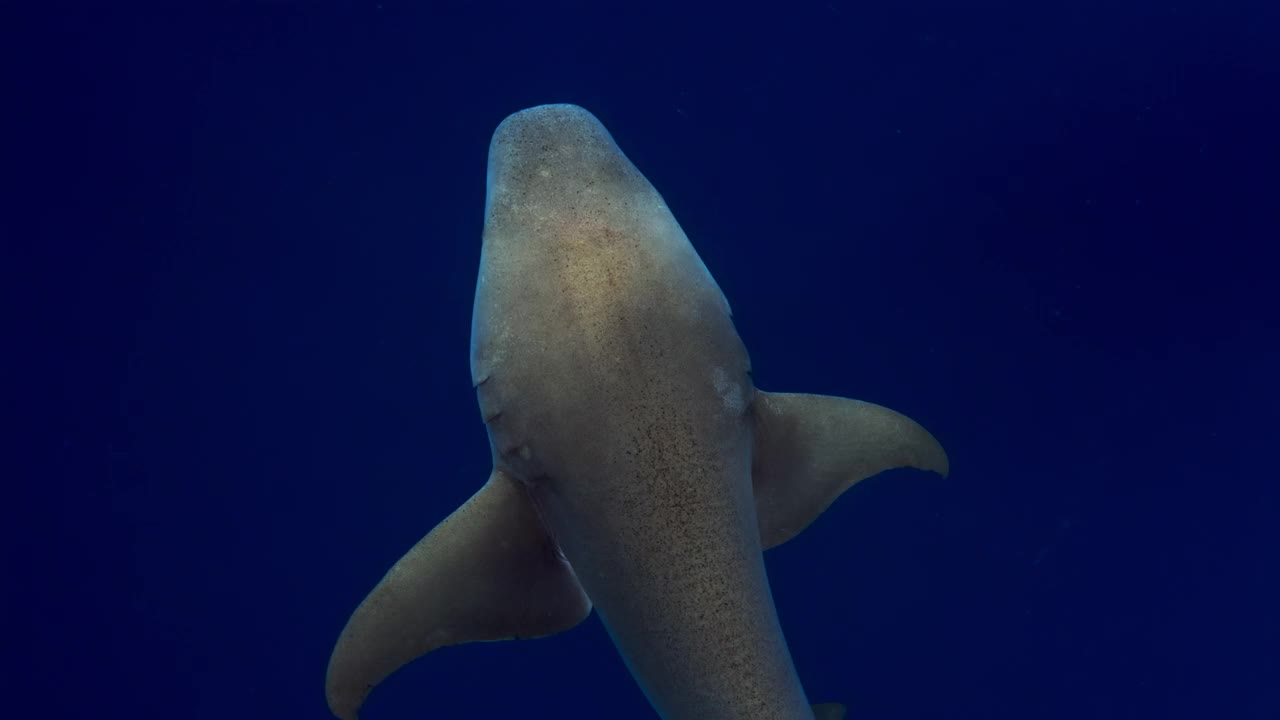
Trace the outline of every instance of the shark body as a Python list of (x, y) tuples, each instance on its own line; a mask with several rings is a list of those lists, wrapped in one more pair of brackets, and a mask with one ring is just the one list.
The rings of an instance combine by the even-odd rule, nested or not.
[(350, 618), (331, 657), (326, 686), (330, 708), (340, 719), (354, 720), (369, 690), (399, 666), (438, 647), (462, 642), (549, 635), (576, 625), (595, 608), (628, 667), (659, 715), (668, 720), (805, 720), (842, 717), (840, 705), (811, 706), (794, 669), (772, 600), (761, 552), (796, 535), (850, 485), (887, 468), (909, 466), (947, 473), (947, 455), (927, 431), (898, 413), (868, 403), (825, 396), (768, 393), (754, 388), (747, 352), (733, 325), (729, 304), (656, 190), (625, 156), (596, 117), (574, 105), (545, 105), (518, 112), (499, 124), (490, 146), (483, 246), (474, 308), (471, 355), (472, 377), (492, 446), (493, 472), (482, 489), (399, 560)]

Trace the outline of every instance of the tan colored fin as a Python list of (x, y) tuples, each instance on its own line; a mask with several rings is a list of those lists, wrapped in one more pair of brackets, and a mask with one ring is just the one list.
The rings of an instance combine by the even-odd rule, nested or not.
[(486, 485), (403, 556), (354, 612), (338, 640), (327, 669), (326, 696), (332, 713), (343, 720), (354, 720), (370, 689), (404, 664), (439, 647), (466, 642), (548, 636), (575, 626), (588, 615), (592, 607), (571, 569), (541, 525), (535, 509), (519, 483), (495, 469)]
[(820, 703), (811, 706), (815, 720), (843, 720), (846, 716), (846, 707), (838, 703)]
[(948, 459), (941, 445), (921, 426), (905, 416), (881, 406), (855, 400), (819, 395), (766, 393), (758, 390), (753, 410), (756, 419), (753, 466), (753, 479), (762, 545), (766, 549), (784, 543), (802, 531), (844, 491), (861, 480), (888, 469), (906, 466), (945, 474), (949, 471)]

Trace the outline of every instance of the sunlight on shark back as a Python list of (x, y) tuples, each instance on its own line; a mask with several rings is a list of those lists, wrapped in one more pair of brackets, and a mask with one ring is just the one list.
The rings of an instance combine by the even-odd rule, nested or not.
[(662, 199), (593, 115), (574, 105), (545, 105), (518, 112), (500, 123), (490, 145), (483, 244), (473, 316), (471, 374), (492, 447), (493, 469), (485, 486), (402, 557), (355, 611), (334, 648), (325, 685), (330, 708), (339, 719), (354, 720), (369, 690), (402, 665), (439, 647), (465, 642), (546, 636), (571, 628), (596, 609), (627, 666), (659, 715), (668, 720), (831, 720), (845, 715), (840, 704), (810, 705), (797, 676), (773, 604), (761, 552), (799, 534), (850, 485), (884, 470), (903, 466), (948, 473), (947, 455), (932, 436), (909, 418), (877, 405), (827, 396), (767, 393), (754, 388), (747, 352), (734, 328), (728, 303)]

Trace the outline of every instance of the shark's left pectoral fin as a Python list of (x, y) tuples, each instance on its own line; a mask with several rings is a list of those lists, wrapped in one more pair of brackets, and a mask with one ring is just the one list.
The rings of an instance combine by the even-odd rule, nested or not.
[(592, 607), (571, 569), (543, 527), (523, 487), (496, 469), (485, 486), (402, 557), (354, 612), (341, 635), (331, 657), (326, 678), (326, 695), (331, 711), (342, 720), (354, 720), (369, 691), (392, 672), (412, 660), (439, 647), (473, 641), (542, 637), (571, 628), (587, 616)]
[(947, 475), (949, 467), (945, 451), (929, 432), (906, 416), (878, 405), (844, 398), (816, 395), (757, 392), (754, 406), (755, 426), (753, 481), (762, 545), (766, 549), (784, 543), (802, 531), (844, 491), (861, 480), (888, 469), (908, 466)]

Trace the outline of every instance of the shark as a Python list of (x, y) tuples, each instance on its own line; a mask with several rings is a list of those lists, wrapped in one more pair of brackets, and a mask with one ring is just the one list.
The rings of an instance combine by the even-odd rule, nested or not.
[(480, 264), (473, 309), (470, 372), (491, 447), (492, 470), (484, 486), (401, 557), (353, 612), (334, 647), (327, 670), (326, 697), (331, 712), (342, 720), (355, 720), (369, 692), (398, 668), (431, 651), (460, 643), (549, 636), (576, 626), (595, 610), (630, 672), (659, 716), (667, 720), (835, 720), (847, 712), (841, 703), (810, 704), (795, 668), (773, 602), (762, 553), (796, 536), (853, 484), (885, 470), (906, 466), (947, 475), (948, 457), (939, 442), (917, 422), (877, 404), (831, 396), (766, 392), (755, 387), (747, 351), (735, 328), (728, 302), (661, 196), (592, 113), (573, 104), (552, 104), (522, 110), (501, 121), (490, 140)]

